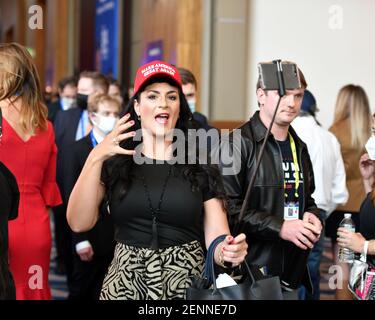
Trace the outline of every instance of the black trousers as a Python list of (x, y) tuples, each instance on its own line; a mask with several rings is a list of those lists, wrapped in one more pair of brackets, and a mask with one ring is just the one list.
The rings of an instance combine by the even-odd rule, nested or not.
[(67, 208), (65, 204), (52, 208), (54, 218), (55, 238), (55, 242), (57, 254), (57, 263), (61, 263), (65, 266), (67, 278), (68, 288), (70, 287), (70, 280), (72, 276), (73, 268), (73, 257), (72, 236), (72, 232), (68, 224), (66, 216), (66, 212)]
[(83, 261), (80, 258), (77, 254), (74, 254), (73, 263), (74, 266), (73, 273), (70, 285), (70, 293), (68, 299), (73, 300), (99, 300), (100, 293), (101, 291), (104, 278), (108, 270), (108, 268), (113, 258), (113, 252), (106, 256), (93, 256), (93, 260), (89, 262)]

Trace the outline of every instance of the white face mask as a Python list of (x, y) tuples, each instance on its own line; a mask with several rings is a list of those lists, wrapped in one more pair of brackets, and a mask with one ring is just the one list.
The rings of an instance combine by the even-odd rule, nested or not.
[(75, 104), (76, 100), (75, 98), (61, 97), (61, 99), (60, 99), (63, 110), (67, 110), (72, 108)]
[(366, 149), (370, 159), (373, 160), (375, 160), (375, 136), (371, 136), (368, 140), (365, 146)]
[(192, 113), (194, 113), (196, 110), (196, 102), (194, 101), (188, 101), (189, 107)]
[(99, 115), (95, 113), (94, 114), (99, 121), (92, 120), (93, 123), (95, 127), (96, 127), (106, 135), (110, 133), (112, 131), (116, 124), (118, 120), (118, 118), (109, 116), (107, 117)]

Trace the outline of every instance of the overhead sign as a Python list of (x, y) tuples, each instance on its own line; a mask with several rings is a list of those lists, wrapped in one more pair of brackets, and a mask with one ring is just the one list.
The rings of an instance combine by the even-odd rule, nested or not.
[(142, 63), (143, 64), (141, 65), (146, 64), (155, 60), (163, 60), (163, 55), (164, 57), (163, 50), (163, 41), (161, 40), (157, 40), (159, 41), (150, 42), (147, 46)]

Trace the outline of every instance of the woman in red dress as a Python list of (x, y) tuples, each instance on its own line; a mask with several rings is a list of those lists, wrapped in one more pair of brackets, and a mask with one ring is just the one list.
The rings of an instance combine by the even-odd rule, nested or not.
[(14, 44), (0, 44), (0, 106), (2, 110), (3, 118), (2, 124), (3, 132), (0, 143), (0, 161), (4, 163), (16, 177), (20, 193), (20, 200), (18, 218), (13, 221), (9, 222), (9, 258), (10, 268), (15, 280), (17, 300), (30, 300), (51, 299), (51, 294), (48, 282), (51, 246), (51, 233), (49, 215), (47, 207), (59, 205), (62, 201), (55, 181), (56, 167), (56, 149), (53, 130), (51, 123), (47, 122), (47, 109), (42, 100), (39, 78), (31, 57), (24, 47)]

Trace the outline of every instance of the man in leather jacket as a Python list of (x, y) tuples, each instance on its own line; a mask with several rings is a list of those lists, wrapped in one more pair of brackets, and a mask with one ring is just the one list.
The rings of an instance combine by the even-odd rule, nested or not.
[[(297, 136), (290, 124), (299, 114), (304, 91), (307, 86), (304, 76), (299, 69), (302, 88), (294, 90), (287, 90), (286, 95), (282, 98), (269, 139), (266, 144), (265, 149), (250, 197), (243, 221), (240, 225), (241, 231), (246, 233), (249, 246), (247, 260), (248, 264), (257, 265), (268, 275), (279, 276), (284, 293), (284, 299), (298, 299), (297, 291), (302, 283), (311, 291), (311, 284), (307, 269), (307, 260), (310, 250), (320, 237), (322, 225), (318, 217), (319, 212), (311, 195), (315, 189), (312, 166), (306, 145)], [(250, 179), (256, 166), (256, 161), (279, 98), (278, 91), (266, 91), (261, 88), (258, 80), (257, 93), (257, 98), (260, 110), (256, 112), (250, 120), (240, 127), (241, 133), (240, 143), (233, 138), (234, 134), (230, 134), (228, 139), (221, 141), (221, 153), (226, 149), (233, 153), (235, 165), (221, 161), (220, 166), (228, 199), (228, 210), (230, 223), (232, 228), (238, 223), (238, 218)], [(228, 167), (233, 166), (232, 174), (228, 174)]]

